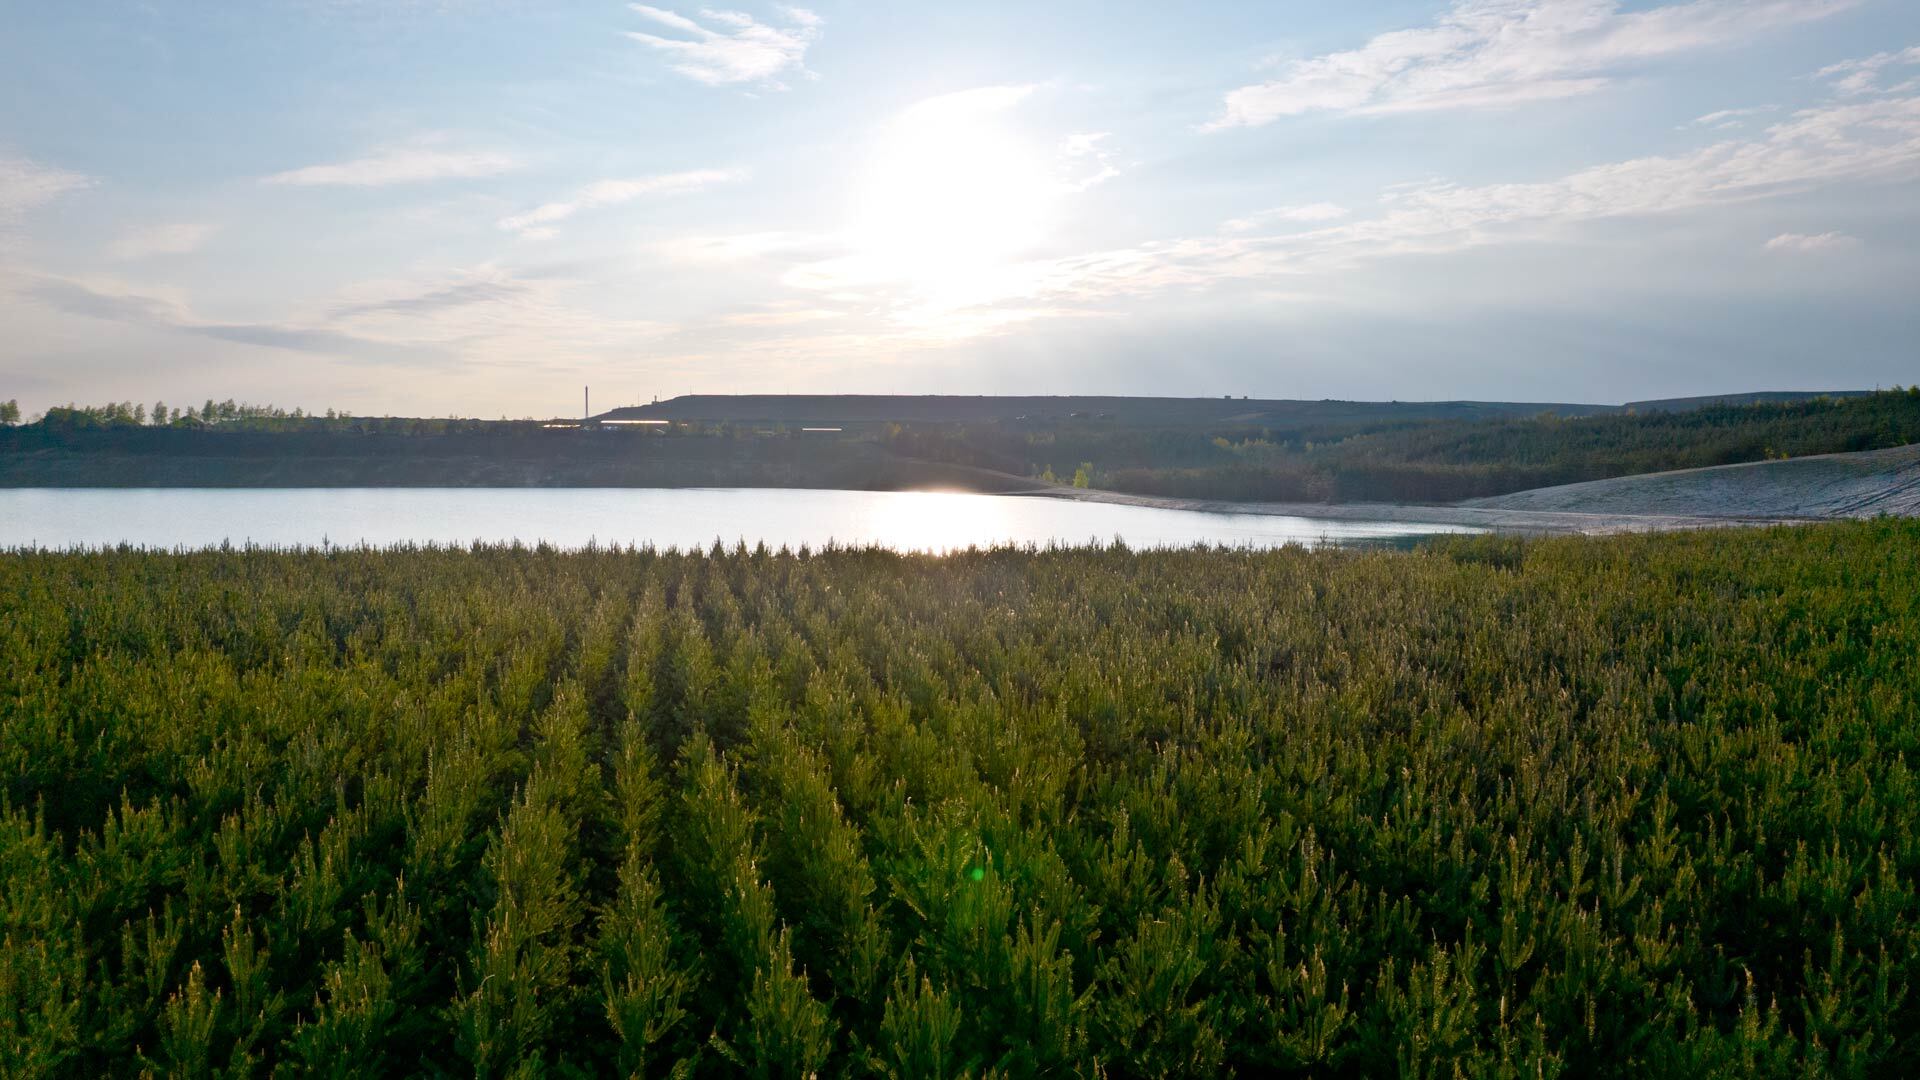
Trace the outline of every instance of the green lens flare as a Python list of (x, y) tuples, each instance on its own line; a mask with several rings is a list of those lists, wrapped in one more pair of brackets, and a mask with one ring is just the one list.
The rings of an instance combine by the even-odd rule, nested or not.
[(972, 881), (978, 882), (983, 880), (984, 876), (984, 869), (980, 867), (975, 867), (970, 872), (970, 877)]

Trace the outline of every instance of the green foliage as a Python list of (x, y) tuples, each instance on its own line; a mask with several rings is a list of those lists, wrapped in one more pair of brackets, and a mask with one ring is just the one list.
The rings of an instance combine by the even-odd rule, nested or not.
[(603, 965), (602, 988), (607, 1020), (620, 1045), (616, 1060), (621, 1075), (647, 1076), (650, 1064), (666, 1058), (683, 1038), (688, 1017), (684, 1002), (697, 981), (694, 967), (682, 965), (675, 953), (675, 943), (657, 874), (637, 848), (622, 867), (619, 892), (610, 910), (604, 915), (600, 949)]
[[(1851, 398), (1819, 398), (1789, 403), (1723, 404), (1682, 411), (1628, 412), (1569, 418), (1552, 415), (1434, 420), (1307, 413), (1284, 427), (1268, 421), (1257, 427), (1225, 420), (1203, 425), (1090, 424), (917, 425), (888, 434), (885, 444), (903, 455), (1036, 476), (1029, 462), (1070, 455), (1084, 462), (1073, 481), (1079, 487), (1081, 474), (1107, 488), (1143, 494), (1228, 500), (1445, 502), (1553, 485), (1665, 470), (1891, 447), (1920, 442), (1920, 395), (1898, 389)], [(1041, 478), (1054, 483), (1050, 468)]]
[(0, 555), (0, 1071), (10, 1075), (368, 1075), (455, 1071), (489, 1075), (1582, 1077), (1915, 1074), (1920, 1067), (1920, 523), (1877, 521), (1802, 528), (1562, 540), (1457, 539), (1410, 551), (984, 551), (934, 558), (877, 551), (672, 553), (509, 549)]
[(346, 931), (340, 956), (323, 963), (322, 983), (308, 1019), (301, 1022), (291, 1038), (290, 1056), (307, 1070), (336, 1078), (383, 1072), (393, 1064), (386, 1049), (395, 1038), (402, 1009), (415, 1007), (408, 990), (418, 985), (421, 962), (418, 945), (421, 930), (418, 913), (406, 900), (403, 880), (388, 899), (367, 901), (366, 922), (370, 941), (358, 942), (351, 931)]
[(900, 971), (887, 998), (880, 1028), (880, 1051), (874, 1068), (888, 1077), (939, 1080), (960, 1075), (953, 1047), (961, 1028), (962, 1017), (956, 1004), (923, 976), (919, 976), (910, 957)]

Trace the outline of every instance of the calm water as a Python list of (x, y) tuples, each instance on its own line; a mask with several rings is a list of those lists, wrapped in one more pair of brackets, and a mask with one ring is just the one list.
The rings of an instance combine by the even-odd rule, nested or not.
[(1476, 530), (1437, 524), (1340, 522), (1307, 518), (1211, 513), (991, 495), (778, 489), (22, 489), (0, 490), (0, 548), (132, 545), (164, 549), (253, 544), (264, 546), (337, 546), (520, 541), (572, 548), (596, 544), (688, 548), (740, 541), (771, 546), (877, 544), (899, 550), (940, 551), (1001, 543), (1036, 544), (1122, 541), (1133, 548), (1217, 544), (1263, 547), (1285, 544), (1385, 540)]

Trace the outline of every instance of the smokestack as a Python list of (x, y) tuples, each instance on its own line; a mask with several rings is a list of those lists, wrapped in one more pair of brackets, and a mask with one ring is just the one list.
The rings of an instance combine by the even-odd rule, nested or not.
[(583, 421), (587, 420), (591, 416), (590, 403), (590, 386), (583, 387)]

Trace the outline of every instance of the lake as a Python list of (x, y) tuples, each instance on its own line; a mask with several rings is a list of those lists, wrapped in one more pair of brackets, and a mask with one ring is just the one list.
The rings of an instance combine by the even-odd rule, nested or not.
[(1251, 514), (1201, 512), (1042, 498), (951, 493), (778, 489), (331, 488), (327, 489), (41, 489), (0, 489), (0, 548), (61, 548), (129, 545), (163, 549), (233, 546), (303, 547), (411, 544), (544, 543), (561, 548), (614, 545), (685, 549), (737, 542), (790, 548), (872, 544), (903, 551), (943, 551), (1006, 543), (1038, 545), (1120, 541), (1134, 548), (1210, 545), (1269, 547), (1292, 543), (1396, 542), (1431, 534), (1476, 532), (1468, 527), (1412, 522), (1356, 522)]

